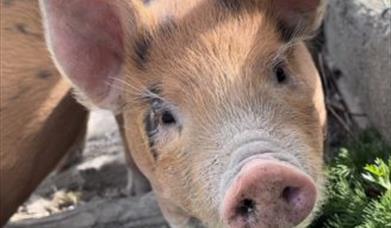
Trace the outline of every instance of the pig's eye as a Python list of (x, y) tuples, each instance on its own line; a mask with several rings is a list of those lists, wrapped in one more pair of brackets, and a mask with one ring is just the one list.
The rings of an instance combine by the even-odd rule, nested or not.
[(170, 111), (166, 110), (167, 111), (163, 111), (163, 113), (161, 115), (161, 123), (167, 125), (175, 124), (176, 122), (176, 120), (172, 113)]
[(278, 64), (274, 69), (274, 74), (278, 83), (284, 83), (286, 82), (288, 77), (286, 72), (284, 68), (281, 64)]
[(165, 105), (160, 100), (156, 100), (152, 102), (151, 107), (145, 119), (145, 127), (148, 134), (151, 137), (157, 134), (158, 132), (167, 130), (169, 128), (176, 125), (177, 121), (175, 116), (170, 109), (171, 108), (165, 107)]

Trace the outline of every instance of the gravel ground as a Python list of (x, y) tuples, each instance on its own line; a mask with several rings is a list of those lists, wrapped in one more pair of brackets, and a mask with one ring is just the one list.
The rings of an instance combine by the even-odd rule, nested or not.
[[(11, 219), (7, 227), (33, 227), (36, 221), (53, 217), (66, 213), (70, 213), (78, 208), (99, 202), (103, 200), (107, 200), (108, 204), (114, 202), (112, 200), (120, 200), (124, 204), (129, 197), (129, 206), (125, 204), (126, 210), (132, 210), (133, 206), (138, 213), (144, 212), (142, 216), (146, 218), (141, 223), (148, 224), (148, 217), (150, 217), (154, 225), (149, 226), (145, 225), (135, 226), (136, 227), (166, 227), (153, 195), (149, 194), (146, 199), (131, 197), (128, 196), (126, 189), (127, 183), (127, 170), (125, 162), (124, 150), (115, 120), (109, 112), (103, 111), (96, 111), (91, 114), (88, 130), (86, 144), (82, 155), (81, 160), (66, 170), (61, 172), (52, 172), (32, 195), (28, 201), (20, 207), (18, 211)], [(125, 224), (107, 225), (110, 221), (104, 221), (105, 227), (125, 227)], [(94, 227), (99, 226), (95, 224), (81, 227)], [(50, 224), (45, 227), (54, 227), (55, 224)], [(129, 225), (129, 217), (125, 223)], [(36, 227), (44, 227), (42, 224)], [(70, 226), (67, 223), (64, 227)], [(113, 214), (109, 216), (117, 216)]]

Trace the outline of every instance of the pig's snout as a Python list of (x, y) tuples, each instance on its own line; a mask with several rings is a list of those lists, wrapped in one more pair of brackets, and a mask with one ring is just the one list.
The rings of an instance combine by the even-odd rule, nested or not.
[(254, 159), (245, 164), (226, 192), (222, 206), (222, 217), (225, 223), (230, 227), (240, 228), (241, 227), (289, 227), (300, 224), (311, 212), (315, 204), (317, 192), (315, 185), (310, 177), (292, 165), (274, 160), (268, 160)]

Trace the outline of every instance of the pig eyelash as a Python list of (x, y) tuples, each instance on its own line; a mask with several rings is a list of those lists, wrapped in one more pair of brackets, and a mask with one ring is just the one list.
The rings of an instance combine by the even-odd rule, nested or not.
[[(114, 88), (138, 97), (148, 98), (151, 99), (156, 98), (162, 100), (164, 100), (163, 96), (162, 98), (158, 93), (157, 94), (153, 88), (155, 88), (155, 86), (150, 89), (143, 85), (140, 85), (140, 83), (130, 81), (130, 82), (125, 81), (124, 79), (118, 78), (111, 78), (112, 82), (107, 82), (108, 85)], [(130, 79), (132, 78), (127, 78)]]
[(134, 95), (138, 95), (143, 94), (144, 90), (143, 88), (139, 88), (134, 85), (132, 84), (134, 83), (130, 83), (120, 78), (111, 78), (111, 83), (107, 82), (107, 84), (115, 89), (121, 90), (121, 91), (129, 93), (133, 93)]
[(160, 122), (163, 124), (168, 125), (175, 124), (176, 120), (174, 116), (170, 110), (169, 107), (165, 107), (167, 103), (163, 97), (159, 95), (160, 91), (159, 85), (156, 84), (148, 88), (145, 92), (143, 96), (143, 99), (145, 99), (150, 103), (152, 107), (152, 111), (159, 112), (160, 114)]
[(157, 93), (150, 89), (145, 89), (142, 94), (142, 99), (149, 101), (151, 101), (158, 100), (162, 102), (166, 100), (165, 99)]
[(271, 65), (272, 72), (273, 78), (278, 84), (285, 84), (289, 79), (290, 74), (286, 63), (287, 62), (286, 58), (281, 57), (279, 58), (274, 60)]
[[(139, 84), (141, 83), (133, 82), (135, 83), (125, 81), (125, 80), (118, 78), (112, 78), (112, 79), (111, 83), (107, 82), (108, 85), (115, 89), (121, 90), (122, 91), (131, 95), (131, 97), (135, 97), (136, 99), (121, 104), (120, 110), (123, 111), (127, 109), (128, 105), (134, 105), (133, 101), (145, 103), (145, 100), (149, 102), (153, 100), (159, 100), (164, 101), (166, 100), (155, 91), (156, 86), (150, 87), (152, 88), (148, 88), (145, 86)], [(140, 86), (135, 86), (138, 85)]]
[(152, 109), (151, 112), (153, 112), (159, 119), (159, 123), (167, 126), (169, 125), (176, 124), (176, 119), (172, 113), (172, 111), (165, 105), (164, 105), (163, 101), (155, 99), (155, 100), (152, 101), (151, 108)]
[(300, 42), (306, 39), (308, 39), (311, 37), (300, 37), (302, 38), (297, 38), (293, 39), (286, 43), (281, 46), (276, 52), (274, 56), (272, 56), (271, 61), (272, 66), (274, 66), (282, 62), (286, 62), (287, 56), (292, 50), (296, 45), (300, 44)]
[(177, 121), (170, 108), (165, 105), (162, 101), (158, 99), (153, 99), (155, 100), (152, 100), (150, 105), (151, 107), (149, 111), (147, 112), (144, 120), (145, 128), (147, 134), (150, 140), (150, 148), (154, 147), (156, 135), (162, 130), (164, 131), (167, 127), (176, 126), (177, 122)]

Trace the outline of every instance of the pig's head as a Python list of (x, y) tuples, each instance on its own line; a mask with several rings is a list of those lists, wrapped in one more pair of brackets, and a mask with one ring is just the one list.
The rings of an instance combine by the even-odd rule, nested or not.
[(151, 1), (145, 2), (121, 0), (41, 0), (44, 15), (49, 47), (59, 68), (72, 83), (85, 102), (100, 107), (110, 109), (124, 116), (127, 138), (133, 157), (140, 168), (148, 178), (157, 194), (164, 213), (173, 225), (180, 224), (182, 218), (194, 218), (212, 227), (225, 225), (231, 227), (288, 227), (305, 224), (311, 217), (319, 202), (322, 186), (322, 157), (324, 136), (325, 114), (321, 84), (313, 62), (302, 41), (316, 29), (321, 19), (323, 0), (205, 0)]

